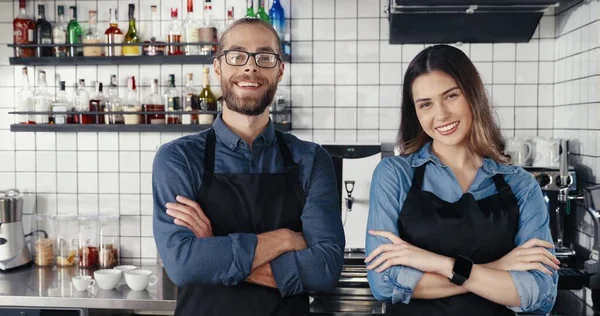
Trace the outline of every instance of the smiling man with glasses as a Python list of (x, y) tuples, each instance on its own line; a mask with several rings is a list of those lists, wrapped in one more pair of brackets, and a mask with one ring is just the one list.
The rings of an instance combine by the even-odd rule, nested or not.
[(222, 88), (224, 102), (223, 113), (218, 116), (211, 129), (198, 134), (183, 137), (161, 146), (155, 158), (153, 167), (154, 233), (157, 248), (169, 277), (179, 288), (175, 315), (309, 315), (308, 291), (322, 292), (333, 290), (341, 273), (345, 241), (341, 220), (335, 173), (331, 158), (322, 147), (276, 130), (269, 118), (269, 107), (284, 73), (285, 66), (281, 58), (281, 43), (274, 29), (262, 20), (245, 18), (235, 22), (223, 32), (213, 65)]

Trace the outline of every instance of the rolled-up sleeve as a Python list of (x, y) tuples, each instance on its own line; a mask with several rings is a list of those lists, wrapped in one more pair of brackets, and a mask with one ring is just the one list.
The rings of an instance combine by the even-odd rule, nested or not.
[(235, 285), (245, 280), (250, 275), (257, 239), (255, 234), (236, 233), (226, 236), (206, 238), (196, 238), (192, 231), (185, 227), (174, 224), (174, 218), (166, 214), (166, 202), (176, 202), (175, 197), (181, 195), (192, 199), (196, 198), (195, 186), (189, 165), (183, 154), (169, 144), (165, 144), (159, 149), (154, 160), (152, 180), (154, 211), (153, 209), (153, 225), (155, 242), (169, 278), (179, 287), (191, 284), (212, 284)]
[[(367, 231), (372, 230), (387, 231), (399, 236), (398, 221), (400, 211), (408, 189), (401, 184), (401, 176), (390, 158), (381, 161), (374, 172), (371, 185)], [(368, 270), (368, 279), (372, 293), (377, 300), (395, 303), (400, 302), (405, 304), (409, 303), (416, 285), (424, 275), (422, 271), (410, 267), (398, 265), (390, 267), (381, 273), (372, 270)], [(366, 251), (368, 255), (379, 246), (384, 244), (391, 243), (388, 239), (371, 235), (367, 232), (366, 241)]]
[(340, 213), (340, 205), (338, 199), (337, 186), (333, 164), (329, 155), (320, 145), (316, 151), (313, 166), (310, 175), (310, 183), (306, 196), (306, 201), (302, 213), (303, 234), (307, 244), (307, 249), (298, 251), (287, 252), (274, 260), (270, 263), (273, 275), (281, 295), (286, 296), (306, 292), (326, 292), (331, 291), (335, 288), (341, 274), (345, 244), (345, 240)]
[[(546, 265), (547, 270), (553, 271), (551, 276), (536, 270), (526, 271), (509, 271), (520, 298), (520, 307), (508, 307), (515, 311), (539, 314), (546, 314), (550, 312), (555, 302), (557, 290), (558, 276), (557, 271)], [(535, 238), (547, 241), (553, 243), (549, 225), (549, 216), (541, 190), (533, 178), (527, 177), (529, 182), (525, 185), (523, 190), (524, 194), (517, 194), (520, 210), (519, 230), (515, 239), (515, 244), (517, 247), (531, 239)], [(554, 254), (554, 249), (548, 249)]]

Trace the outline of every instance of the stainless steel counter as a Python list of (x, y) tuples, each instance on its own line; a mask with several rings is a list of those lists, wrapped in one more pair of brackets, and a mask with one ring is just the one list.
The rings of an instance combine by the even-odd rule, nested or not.
[(125, 284), (120, 285), (114, 290), (101, 290), (96, 286), (88, 291), (80, 292), (76, 291), (72, 285), (71, 278), (75, 275), (93, 275), (93, 270), (70, 268), (40, 268), (32, 266), (13, 271), (0, 272), (0, 307), (17, 306), (47, 308), (70, 308), (103, 309), (149, 310), (174, 312), (176, 304), (176, 287), (168, 278), (160, 266), (143, 266), (139, 268), (152, 270), (158, 279), (157, 284), (143, 291), (133, 291)]

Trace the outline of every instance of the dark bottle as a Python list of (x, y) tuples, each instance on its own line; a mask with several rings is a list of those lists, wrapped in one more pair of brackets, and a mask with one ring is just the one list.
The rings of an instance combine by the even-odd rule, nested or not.
[[(36, 44), (52, 44), (52, 27), (50, 23), (45, 19), (45, 6), (42, 4), (38, 4), (38, 19), (36, 23), (34, 35), (35, 40), (34, 40)], [(36, 47), (36, 57), (48, 57), (52, 56), (52, 47)]]
[[(96, 91), (94, 96), (90, 99), (89, 104), (89, 108), (90, 112), (105, 112), (105, 98), (103, 94), (103, 85), (101, 82), (97, 82), (95, 88)], [(94, 114), (91, 120), (92, 124), (105, 124), (104, 115)]]

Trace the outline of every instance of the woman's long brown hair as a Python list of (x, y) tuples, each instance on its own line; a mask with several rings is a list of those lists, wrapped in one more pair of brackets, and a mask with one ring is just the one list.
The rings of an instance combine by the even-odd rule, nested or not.
[(402, 155), (410, 154), (419, 150), (428, 142), (432, 140), (423, 130), (418, 119), (412, 93), (412, 85), (418, 77), (433, 71), (440, 71), (449, 75), (457, 82), (471, 108), (473, 122), (470, 130), (467, 135), (467, 149), (471, 155), (477, 155), (484, 158), (490, 158), (499, 163), (510, 163), (510, 158), (504, 154), (505, 143), (499, 127), (495, 121), (492, 108), (481, 78), (476, 68), (469, 58), (460, 49), (447, 45), (437, 45), (426, 48), (422, 51), (411, 61), (406, 72), (404, 80), (401, 110), (401, 121), (397, 139), (397, 145)]

